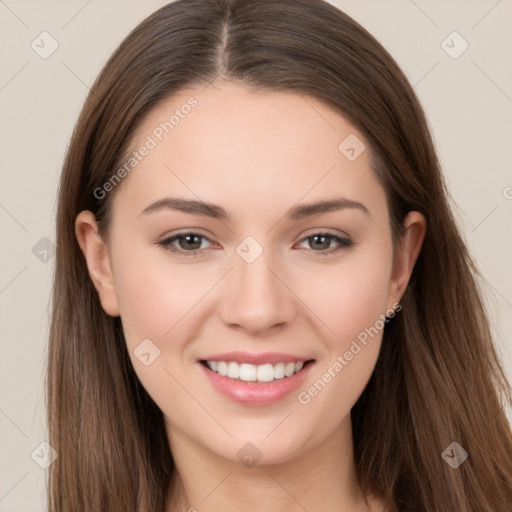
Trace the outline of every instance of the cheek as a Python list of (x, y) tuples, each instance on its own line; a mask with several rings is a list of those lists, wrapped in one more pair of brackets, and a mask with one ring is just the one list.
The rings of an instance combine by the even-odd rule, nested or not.
[(206, 285), (200, 286), (201, 282), (209, 282), (206, 276), (198, 275), (192, 271), (193, 265), (173, 265), (166, 256), (164, 249), (152, 246), (145, 242), (138, 247), (134, 243), (129, 246), (125, 241), (131, 238), (119, 236), (113, 258), (113, 270), (116, 290), (128, 353), (136, 374), (145, 389), (162, 410), (169, 411), (179, 402), (183, 410), (191, 406), (189, 398), (180, 386), (181, 376), (176, 380), (172, 377), (178, 374), (186, 356), (187, 344), (191, 331), (187, 331), (187, 335), (178, 335), (192, 316), (194, 307), (207, 290)]
[(195, 265), (177, 265), (168, 258), (164, 249), (151, 245), (147, 241), (128, 249), (120, 236), (115, 257), (114, 278), (121, 316), (124, 326), (127, 331), (127, 341), (129, 345), (138, 343), (146, 337), (161, 343), (172, 335), (172, 331), (207, 291), (207, 285), (212, 279), (200, 271)]
[[(392, 247), (383, 236), (379, 243), (346, 258), (342, 264), (334, 266), (328, 271), (318, 273), (314, 287), (309, 287), (310, 293), (304, 300), (323, 322), (317, 324), (324, 334), (322, 339), (324, 352), (315, 370), (301, 389), (297, 398), (300, 403), (305, 406), (317, 423), (319, 432), (324, 432), (329, 428), (333, 428), (350, 410), (367, 384), (376, 363), (381, 345), (392, 264)], [(320, 325), (329, 326), (328, 330)]]
[(331, 347), (341, 350), (362, 332), (376, 324), (381, 314), (385, 314), (387, 303), (392, 264), (392, 252), (390, 244), (383, 243), (349, 255), (339, 264), (325, 267), (303, 278), (301, 296), (309, 307), (323, 323), (322, 330)]

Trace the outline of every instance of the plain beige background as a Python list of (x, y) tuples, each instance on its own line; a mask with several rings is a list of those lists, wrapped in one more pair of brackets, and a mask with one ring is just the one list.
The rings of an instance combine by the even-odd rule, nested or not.
[[(48, 303), (52, 273), (56, 190), (62, 162), (71, 132), (89, 88), (103, 64), (119, 42), (139, 21), (165, 3), (161, 1), (44, 1), (0, 0), (0, 43), (3, 51), (0, 67), (0, 151), (1, 173), (0, 200), (1, 251), (0, 294), (1, 327), (0, 390), (0, 512), (45, 510), (45, 472), (30, 455), (40, 453), (40, 444), (46, 439), (44, 413), (44, 377), (48, 324)], [(509, 0), (453, 1), (402, 0), (398, 1), (333, 1), (377, 37), (396, 59), (413, 85), (427, 113), (466, 240), (486, 280), (486, 294), (500, 353), (510, 377), (512, 373), (511, 319), (512, 299), (511, 255), (512, 165), (512, 4)], [(41, 57), (41, 36), (48, 52), (53, 38), (59, 46), (48, 58)]]

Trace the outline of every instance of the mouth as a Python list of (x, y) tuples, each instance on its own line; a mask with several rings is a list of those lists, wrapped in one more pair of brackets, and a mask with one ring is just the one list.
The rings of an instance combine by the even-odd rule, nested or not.
[(200, 360), (200, 363), (211, 371), (223, 377), (240, 382), (249, 382), (266, 383), (289, 378), (300, 372), (306, 367), (314, 362), (313, 358), (308, 360), (295, 362), (279, 362), (275, 364), (267, 363), (258, 365), (247, 363), (239, 363), (234, 361), (204, 360)]
[(263, 406), (275, 403), (290, 395), (302, 385), (315, 364), (315, 359), (306, 359), (285, 354), (254, 354), (237, 352), (216, 355), (198, 361), (199, 367), (206, 378), (206, 382), (222, 395), (239, 404), (250, 406)]

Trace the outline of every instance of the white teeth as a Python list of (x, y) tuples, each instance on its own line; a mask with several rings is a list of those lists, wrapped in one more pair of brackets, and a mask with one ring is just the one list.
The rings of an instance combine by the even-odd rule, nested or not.
[(220, 375), (233, 379), (239, 379), (243, 381), (247, 381), (270, 382), (274, 380), (289, 377), (298, 372), (303, 368), (304, 362), (290, 363), (264, 364), (258, 366), (246, 363), (239, 364), (235, 362), (213, 361), (207, 361), (207, 366), (213, 371)]
[(295, 363), (291, 362), (286, 364), (284, 372), (286, 377), (292, 376), (295, 371)]
[(274, 379), (281, 379), (285, 377), (285, 363), (279, 363), (275, 365), (274, 366)]
[(226, 376), (230, 378), (235, 379), (239, 378), (240, 374), (240, 369), (238, 364), (233, 362), (229, 362), (228, 365), (227, 372)]
[(218, 362), (218, 367), (217, 371), (219, 375), (224, 376), (228, 375), (227, 374), (227, 368), (228, 366), (226, 362), (221, 362)]
[(270, 364), (263, 364), (265, 365), (261, 365), (257, 366), (257, 370), (256, 377), (258, 381), (263, 382), (269, 382), (273, 380), (274, 380), (274, 369), (272, 365)]
[(257, 367), (253, 365), (249, 364), (245, 364), (237, 365), (239, 364), (233, 362), (232, 364), (239, 366), (240, 370), (239, 371), (239, 376), (240, 380), (247, 381), (255, 381), (257, 378)]

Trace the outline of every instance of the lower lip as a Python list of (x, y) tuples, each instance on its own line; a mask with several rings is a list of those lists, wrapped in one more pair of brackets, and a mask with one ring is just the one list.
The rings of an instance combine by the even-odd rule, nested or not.
[(206, 376), (217, 390), (235, 402), (246, 405), (259, 406), (268, 405), (276, 402), (284, 398), (301, 386), (314, 363), (315, 362), (311, 361), (298, 372), (291, 376), (269, 382), (258, 382), (256, 381), (246, 382), (229, 378), (212, 371), (202, 363), (199, 364)]

